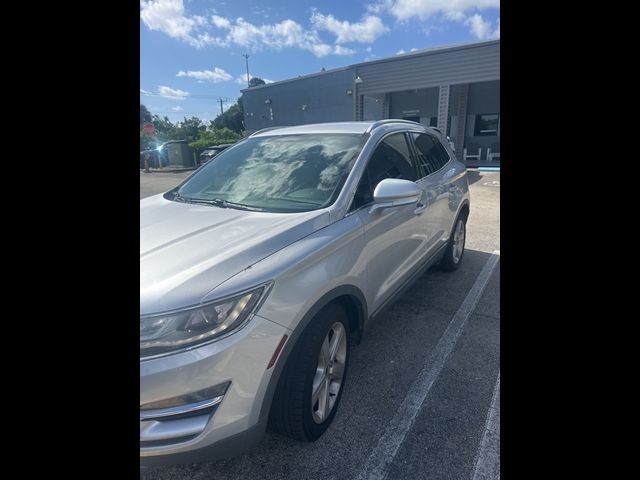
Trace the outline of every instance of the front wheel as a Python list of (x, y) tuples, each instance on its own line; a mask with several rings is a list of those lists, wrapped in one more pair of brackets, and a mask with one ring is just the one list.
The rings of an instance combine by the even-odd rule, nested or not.
[(273, 401), (269, 424), (272, 430), (295, 439), (309, 442), (318, 439), (329, 426), (336, 413), (344, 386), (349, 355), (349, 324), (347, 316), (343, 308), (335, 304), (329, 304), (311, 322), (294, 348), (283, 372)]
[(455, 226), (440, 264), (441, 269), (448, 271), (453, 271), (458, 268), (463, 258), (466, 238), (466, 219), (462, 216), (458, 216)]

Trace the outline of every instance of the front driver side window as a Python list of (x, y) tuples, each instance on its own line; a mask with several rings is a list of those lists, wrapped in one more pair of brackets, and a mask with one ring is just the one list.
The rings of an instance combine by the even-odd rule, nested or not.
[(386, 137), (376, 148), (372, 155), (360, 181), (353, 201), (351, 210), (357, 209), (364, 205), (373, 202), (373, 193), (378, 183), (385, 178), (393, 178), (414, 181), (418, 180), (417, 170), (415, 164), (411, 155), (403, 133), (397, 133)]

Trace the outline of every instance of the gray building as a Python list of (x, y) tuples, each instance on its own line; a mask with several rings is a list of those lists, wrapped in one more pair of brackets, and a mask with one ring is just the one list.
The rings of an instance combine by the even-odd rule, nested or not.
[(489, 41), (420, 50), (374, 61), (366, 62), (242, 90), (245, 116), (245, 128), (248, 133), (267, 127), (358, 120), (375, 120), (387, 118), (408, 119), (438, 128), (449, 135), (454, 143), (458, 157), (470, 166), (500, 166), (500, 40)]

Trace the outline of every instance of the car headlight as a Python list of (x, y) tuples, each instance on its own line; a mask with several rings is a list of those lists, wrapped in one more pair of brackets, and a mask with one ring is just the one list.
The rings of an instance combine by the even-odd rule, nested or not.
[(242, 326), (268, 289), (268, 285), (263, 285), (251, 291), (205, 305), (170, 313), (146, 316), (140, 318), (140, 356), (144, 357), (181, 349), (207, 342), (227, 334)]

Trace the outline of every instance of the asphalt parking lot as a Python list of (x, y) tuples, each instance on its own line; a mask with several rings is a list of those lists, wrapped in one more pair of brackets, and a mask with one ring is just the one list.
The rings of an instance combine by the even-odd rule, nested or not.
[[(459, 269), (451, 274), (431, 269), (385, 313), (369, 325), (362, 343), (352, 351), (347, 381), (339, 409), (332, 425), (318, 441), (306, 445), (269, 432), (258, 447), (244, 456), (224, 461), (169, 467), (140, 467), (140, 478), (181, 480), (274, 479), (499, 479), (500, 377), (500, 235), (500, 173), (470, 170), (471, 212), (468, 222), (465, 257)], [(189, 173), (140, 173), (140, 198), (168, 190), (186, 177)]]

